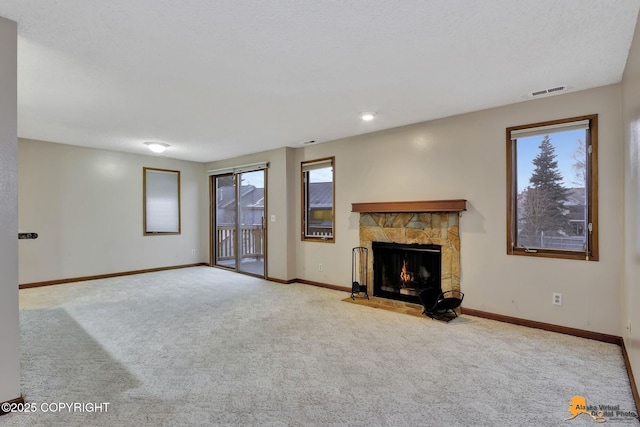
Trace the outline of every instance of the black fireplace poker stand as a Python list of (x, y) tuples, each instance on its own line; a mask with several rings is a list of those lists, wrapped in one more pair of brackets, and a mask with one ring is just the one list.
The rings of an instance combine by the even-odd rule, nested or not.
[(355, 296), (359, 294), (363, 294), (363, 297), (369, 298), (367, 287), (368, 281), (368, 249), (364, 247), (356, 247), (352, 249), (352, 279), (351, 298), (355, 300)]

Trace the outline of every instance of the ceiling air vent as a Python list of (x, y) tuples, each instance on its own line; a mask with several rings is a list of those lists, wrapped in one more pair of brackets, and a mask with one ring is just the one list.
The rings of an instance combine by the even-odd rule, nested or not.
[(549, 94), (550, 93), (556, 92), (560, 91), (563, 91), (567, 88), (564, 86), (556, 86), (558, 87), (551, 88), (547, 90)]
[(568, 88), (564, 85), (560, 85), (562, 86), (558, 86), (546, 89), (535, 91), (530, 93), (531, 98), (532, 97), (536, 97), (545, 95), (549, 95), (564, 91)]

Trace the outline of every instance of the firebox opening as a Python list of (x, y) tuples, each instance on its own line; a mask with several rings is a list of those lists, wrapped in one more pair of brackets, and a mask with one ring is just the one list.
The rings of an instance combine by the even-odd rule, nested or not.
[(434, 288), (441, 292), (441, 245), (403, 244), (380, 242), (372, 242), (373, 256), (373, 295), (380, 297), (420, 304), (419, 293), (428, 288)]

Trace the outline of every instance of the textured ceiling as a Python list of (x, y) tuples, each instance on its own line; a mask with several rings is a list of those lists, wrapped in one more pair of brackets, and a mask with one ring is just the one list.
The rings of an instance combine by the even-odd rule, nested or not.
[[(565, 84), (571, 92), (621, 81), (640, 5), (638, 0), (277, 0), (257, 1), (227, 0), (1, 0), (0, 15), (19, 22), (18, 132), (20, 137), (128, 152), (149, 154), (143, 142), (156, 141), (170, 144), (166, 157), (204, 162), (315, 140), (319, 142), (527, 100), (526, 93)], [(357, 115), (363, 111), (377, 111), (376, 120), (365, 123)]]

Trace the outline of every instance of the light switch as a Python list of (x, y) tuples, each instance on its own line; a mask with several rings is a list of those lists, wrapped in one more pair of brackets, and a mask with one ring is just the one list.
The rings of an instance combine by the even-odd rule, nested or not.
[(271, 223), (272, 222), (275, 222), (276, 220), (276, 215), (274, 214), (272, 214), (270, 218)]

